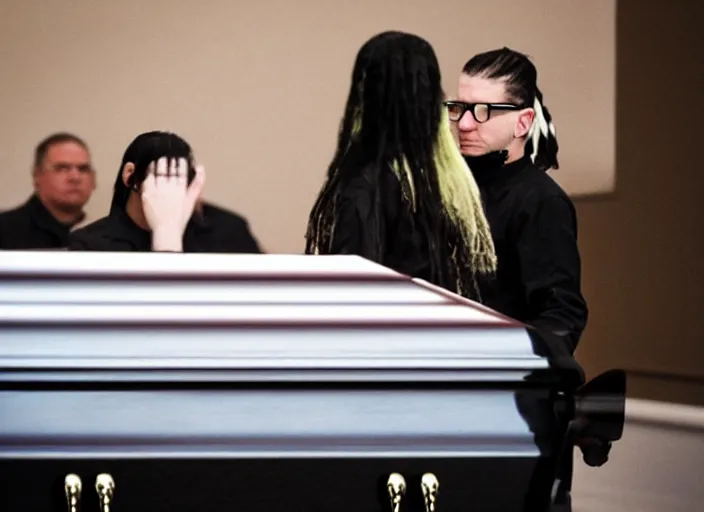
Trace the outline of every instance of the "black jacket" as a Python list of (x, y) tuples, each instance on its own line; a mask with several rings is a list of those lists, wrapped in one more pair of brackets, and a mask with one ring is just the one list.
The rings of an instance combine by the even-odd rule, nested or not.
[[(391, 170), (380, 173), (380, 183), (376, 186), (373, 181), (373, 170), (369, 167), (363, 167), (358, 173), (346, 178), (340, 183), (335, 201), (335, 219), (334, 230), (329, 250), (330, 254), (354, 254), (383, 265), (400, 273), (434, 282), (431, 274), (429, 249), (427, 241), (417, 225), (416, 219), (402, 199), (402, 191), (399, 181)], [(435, 282), (439, 287), (447, 283)]]
[(62, 224), (49, 212), (36, 195), (32, 195), (24, 204), (14, 209), (0, 213), (0, 249), (7, 250), (54, 249), (61, 249), (67, 246), (71, 229), (74, 224)]
[(482, 303), (508, 316), (537, 328), (546, 330), (566, 338), (571, 350), (575, 349), (588, 320), (588, 309), (581, 292), (581, 263), (577, 240), (577, 224), (575, 208), (569, 197), (551, 177), (534, 166), (528, 156), (500, 167), (472, 171), (479, 186), (496, 248), (498, 261), (498, 272), (493, 280), (481, 284)]
[[(261, 253), (259, 245), (250, 230), (247, 221), (239, 215), (208, 203), (203, 203), (201, 213), (195, 213), (187, 226), (183, 241), (184, 252), (222, 253)], [(109, 215), (87, 226), (72, 233), (70, 237), (69, 249), (81, 251), (112, 251), (145, 252), (151, 251), (151, 233), (137, 226), (123, 210), (115, 210)]]

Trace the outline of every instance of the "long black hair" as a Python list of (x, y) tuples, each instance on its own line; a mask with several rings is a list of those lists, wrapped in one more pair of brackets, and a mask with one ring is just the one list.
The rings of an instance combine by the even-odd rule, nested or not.
[[(195, 176), (195, 169), (191, 147), (184, 139), (173, 133), (161, 131), (150, 131), (139, 135), (131, 142), (125, 151), (116, 178), (110, 211), (121, 210), (125, 209), (129, 197), (130, 191), (138, 189), (146, 177), (147, 169), (150, 163), (157, 161), (160, 157), (175, 158), (186, 158), (188, 162), (188, 183), (192, 181)], [(123, 180), (122, 173), (124, 166), (128, 163), (134, 164), (135, 169), (129, 178), (127, 186)]]
[[(445, 107), (438, 60), (432, 46), (425, 40), (415, 35), (396, 31), (387, 31), (372, 37), (358, 52), (352, 74), (351, 85), (339, 133), (336, 151), (327, 171), (327, 178), (310, 214), (307, 233), (306, 254), (328, 254), (335, 226), (335, 204), (337, 194), (348, 178), (367, 169), (371, 170), (374, 191), (382, 187), (384, 174), (393, 171), (400, 182), (403, 198), (412, 212), (417, 226), (426, 239), (430, 252), (431, 279), (440, 286), (468, 295), (474, 295), (476, 273), (490, 273), (495, 270), (496, 259), (490, 233), (482, 208), (478, 189), (453, 139)], [(379, 230), (372, 234), (380, 260), (383, 256), (383, 241)], [(375, 207), (377, 221), (381, 220), (382, 194), (378, 192)]]
[(551, 115), (543, 102), (543, 96), (537, 85), (537, 70), (535, 66), (526, 55), (506, 47), (475, 55), (463, 67), (463, 73), (470, 76), (479, 76), (491, 79), (504, 80), (506, 89), (509, 99), (525, 107), (529, 107), (535, 109), (535, 118), (526, 145), (526, 154), (530, 155), (535, 165), (543, 170), (558, 169), (559, 165), (557, 155), (559, 148)]

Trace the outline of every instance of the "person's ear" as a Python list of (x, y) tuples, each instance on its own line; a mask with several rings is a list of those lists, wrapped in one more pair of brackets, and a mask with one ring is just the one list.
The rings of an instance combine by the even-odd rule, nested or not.
[(34, 189), (36, 190), (38, 186), (39, 177), (42, 170), (39, 166), (35, 166), (32, 170), (32, 178)]
[(90, 173), (90, 178), (92, 182), (92, 189), (94, 192), (97, 188), (97, 174), (95, 170), (91, 164)]
[(131, 179), (130, 179), (133, 175), (135, 171), (135, 166), (132, 162), (128, 162), (123, 166), (122, 173), (122, 180), (125, 186), (130, 189), (135, 188), (131, 184)]
[(531, 108), (520, 111), (517, 119), (514, 130), (514, 136), (517, 138), (522, 138), (526, 136), (529, 132), (533, 122), (535, 115), (535, 111)]

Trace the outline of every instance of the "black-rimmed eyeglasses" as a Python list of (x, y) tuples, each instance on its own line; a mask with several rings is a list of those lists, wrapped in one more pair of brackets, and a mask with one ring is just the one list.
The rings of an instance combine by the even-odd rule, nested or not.
[(449, 119), (454, 122), (458, 122), (469, 110), (477, 123), (484, 123), (490, 119), (492, 111), (499, 111), (520, 110), (525, 107), (520, 105), (508, 103), (470, 103), (459, 101), (445, 101), (444, 104), (448, 112)]

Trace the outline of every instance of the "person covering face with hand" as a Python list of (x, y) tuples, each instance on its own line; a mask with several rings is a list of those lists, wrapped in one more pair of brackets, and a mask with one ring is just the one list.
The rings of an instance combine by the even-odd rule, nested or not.
[(152, 250), (183, 252), (183, 235), (202, 191), (205, 177), (204, 169), (200, 166), (195, 166), (195, 178), (189, 186), (187, 179), (189, 168), (188, 162), (185, 158), (169, 159), (162, 157), (155, 164), (150, 162), (146, 178), (142, 185), (141, 196), (141, 206), (144, 217), (152, 233)]
[(73, 250), (207, 252), (210, 247), (209, 231), (199, 230), (193, 214), (202, 192), (205, 180), (205, 172), (203, 168), (194, 164), (190, 146), (177, 135), (166, 132), (150, 132), (138, 136), (127, 148), (116, 180), (110, 214), (73, 234), (69, 248)]
[(203, 166), (196, 165), (190, 145), (182, 138), (170, 132), (152, 131), (140, 135), (134, 139), (125, 152), (115, 181), (113, 197), (109, 215), (73, 234), (69, 249), (88, 251), (159, 251), (233, 253), (262, 253), (258, 242), (251, 232), (247, 220), (238, 214), (203, 200), (202, 195), (205, 178)]

